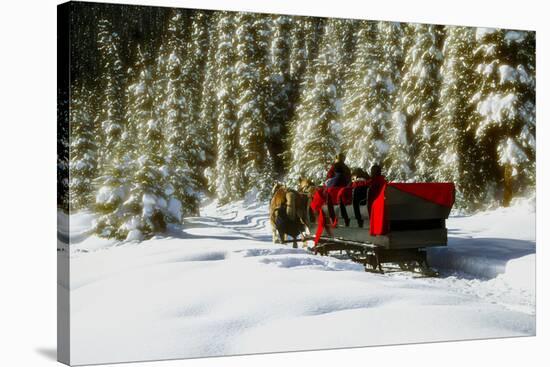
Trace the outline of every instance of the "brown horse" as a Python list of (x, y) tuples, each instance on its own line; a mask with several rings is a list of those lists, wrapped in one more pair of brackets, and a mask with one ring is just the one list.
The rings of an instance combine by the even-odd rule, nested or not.
[(270, 204), (270, 221), (272, 228), (272, 238), (274, 243), (284, 243), (286, 240), (286, 233), (278, 233), (276, 224), (277, 222), (279, 210), (283, 204), (286, 208), (286, 217), (295, 224), (303, 226), (302, 239), (309, 233), (309, 226), (311, 218), (309, 206), (315, 187), (311, 181), (304, 178), (300, 178), (298, 191), (287, 188), (284, 184), (276, 183), (272, 190), (272, 198)]

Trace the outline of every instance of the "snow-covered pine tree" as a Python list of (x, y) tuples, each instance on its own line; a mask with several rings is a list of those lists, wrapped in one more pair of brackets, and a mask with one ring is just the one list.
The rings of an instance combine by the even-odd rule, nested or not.
[[(163, 42), (160, 46), (158, 52), (156, 60), (155, 78), (153, 82), (154, 98), (154, 105), (156, 118), (160, 121), (164, 121), (166, 117), (165, 114), (166, 110), (163, 105), (166, 98), (166, 93), (167, 81), (166, 77), (167, 71), (166, 61), (169, 59), (168, 49)], [(127, 74), (133, 74), (133, 70), (129, 69)]]
[(236, 19), (238, 26), (236, 34), (235, 90), (237, 98), (237, 117), (239, 129), (240, 159), (241, 169), (244, 175), (243, 187), (246, 192), (251, 190), (260, 191), (269, 191), (263, 178), (264, 167), (268, 154), (266, 139), (268, 128), (266, 121), (266, 107), (267, 91), (264, 86), (265, 70), (267, 63), (267, 37), (261, 23), (266, 22), (258, 16), (250, 13), (240, 13)]
[(71, 131), (70, 148), (70, 179), (69, 183), (70, 195), (70, 204), (71, 210), (78, 210), (84, 208), (88, 208), (93, 201), (95, 192), (93, 183), (97, 176), (98, 147), (96, 138), (98, 132), (94, 124), (92, 101), (94, 95), (83, 85), (72, 88), (70, 115), (70, 127)]
[(357, 29), (360, 23), (356, 20), (342, 19), (335, 19), (334, 32), (329, 35), (329, 41), (333, 46), (336, 52), (334, 61), (336, 70), (336, 80), (337, 94), (339, 99), (338, 104), (339, 113), (341, 114), (342, 99), (344, 94), (344, 88), (349, 75), (352, 71), (351, 66), (354, 59), (354, 51), (357, 45), (356, 38)]
[[(405, 24), (394, 22), (377, 22), (378, 30), (378, 42), (382, 57), (381, 57), (379, 70), (386, 84), (385, 90), (386, 94), (386, 99), (384, 105), (386, 112), (385, 116), (386, 121), (383, 125), (388, 129), (385, 133), (385, 137), (384, 142), (389, 146), (391, 139), (391, 128), (393, 124), (393, 108), (395, 104), (396, 97), (400, 87), (402, 79), (402, 71), (404, 63), (405, 52), (408, 48), (408, 43), (411, 38), (406, 36), (405, 29)], [(390, 154), (386, 153), (384, 160), (380, 162), (384, 171), (391, 166)]]
[(389, 148), (387, 143), (388, 133), (388, 117), (391, 113), (391, 95), (393, 91), (393, 82), (390, 75), (383, 70), (382, 63), (386, 56), (382, 52), (382, 46), (379, 42), (379, 32), (376, 22), (363, 21), (360, 25), (358, 35), (355, 59), (346, 82), (346, 93), (343, 106), (343, 118), (344, 122), (343, 139), (345, 148), (348, 152), (347, 158), (350, 165), (367, 169), (374, 164), (383, 164)]
[(236, 115), (238, 103), (236, 96), (235, 73), (236, 49), (234, 39), (236, 29), (235, 14), (227, 12), (221, 12), (217, 23), (218, 43), (215, 57), (218, 70), (217, 89), (217, 153), (215, 169), (213, 174), (216, 194), (220, 203), (224, 203), (244, 197), (244, 178), (239, 153), (239, 128)]
[(63, 85), (58, 85), (57, 94), (57, 208), (68, 214), (70, 209), (69, 180), (69, 152), (70, 148), (69, 144), (70, 140), (70, 121), (69, 112), (70, 108), (69, 93), (68, 83)]
[[(118, 145), (120, 163), (116, 170), (116, 174), (123, 179), (119, 183), (124, 184), (126, 193), (132, 176), (136, 168), (138, 153), (140, 148), (138, 139), (139, 121), (135, 116), (140, 112), (136, 110), (135, 97), (135, 86), (139, 84), (139, 69), (141, 66), (138, 60), (133, 67), (127, 68), (127, 75), (126, 79), (128, 84), (125, 90), (125, 103), (124, 130), (121, 135)], [(135, 52), (137, 54), (133, 57), (140, 57), (141, 49), (138, 45)]]
[(190, 166), (193, 167), (193, 172), (197, 181), (202, 183), (206, 182), (203, 171), (209, 161), (207, 153), (211, 148), (211, 123), (201, 119), (201, 108), (203, 93), (203, 87), (206, 76), (206, 65), (208, 57), (208, 52), (210, 31), (209, 30), (211, 17), (209, 13), (202, 11), (195, 11), (193, 14), (190, 32), (190, 39), (188, 47), (187, 56), (183, 62), (185, 75), (186, 75), (185, 83), (188, 99), (190, 118), (190, 122), (187, 127), (187, 134), (191, 138), (193, 145), (192, 154), (188, 157)]
[(104, 138), (100, 156), (100, 168), (104, 168), (103, 166), (110, 163), (114, 155), (116, 155), (118, 142), (124, 129), (123, 119), (124, 113), (124, 108), (123, 104), (125, 76), (119, 51), (120, 45), (120, 40), (118, 34), (112, 30), (111, 23), (105, 19), (99, 20), (98, 31), (98, 38), (97, 42), (100, 53), (101, 73), (102, 76), (100, 89), (103, 93), (102, 98), (102, 104), (98, 114), (99, 116)]
[[(269, 69), (269, 58), (270, 43), (272, 36), (272, 30), (270, 26), (270, 17), (256, 15), (254, 26), (255, 43), (257, 48), (256, 61), (258, 68), (259, 77), (258, 82), (260, 85), (259, 89), (263, 98), (260, 99), (264, 121), (261, 125), (265, 128), (263, 134), (263, 146), (262, 151), (265, 151), (265, 159), (261, 166), (258, 186), (258, 200), (264, 200), (269, 199), (273, 185), (278, 174), (275, 168), (276, 161), (280, 160), (278, 156), (280, 152), (281, 146), (277, 147), (275, 146), (269, 147), (270, 126), (268, 116), (268, 111), (269, 87), (265, 85), (268, 83), (270, 70)], [(277, 138), (278, 142), (283, 139)], [(284, 131), (279, 132), (282, 135)]]
[(419, 114), (413, 128), (418, 144), (418, 152), (416, 170), (416, 181), (435, 181), (435, 174), (438, 169), (441, 151), (437, 149), (441, 134), (446, 132), (441, 129), (436, 114), (440, 102), (438, 97), (441, 84), (441, 78), (440, 71), (443, 59), (442, 52), (444, 27), (436, 25), (431, 25), (417, 30), (417, 42), (414, 46), (418, 46), (422, 53), (415, 63), (415, 72), (417, 73), (416, 88), (420, 95), (420, 104), (417, 111)]
[(189, 59), (190, 48), (186, 42), (189, 38), (188, 33), (188, 22), (181, 10), (174, 10), (169, 20), (165, 40), (165, 45), (161, 47), (157, 61), (157, 72), (155, 88), (157, 119), (165, 136), (166, 144), (165, 148), (166, 158), (165, 163), (161, 169), (167, 181), (165, 191), (168, 202), (168, 210), (178, 223), (185, 216), (198, 214), (198, 203), (197, 194), (199, 185), (197, 178), (200, 173), (198, 167), (197, 136), (192, 117), (191, 105), (192, 93), (196, 92), (189, 81), (190, 65), (185, 60)]
[(119, 38), (117, 33), (113, 32), (110, 22), (106, 20), (100, 20), (98, 27), (98, 46), (100, 53), (101, 69), (101, 77), (99, 81), (99, 90), (103, 92), (101, 103), (97, 116), (98, 123), (101, 127), (101, 146), (98, 165), (100, 175), (96, 181), (99, 188), (96, 195), (94, 209), (98, 215), (95, 230), (102, 237), (114, 237), (120, 224), (120, 218), (118, 214), (121, 205), (127, 195), (128, 183), (128, 170), (126, 157), (131, 152), (124, 144), (132, 141), (129, 136), (122, 136), (127, 129), (124, 119), (124, 99), (123, 89), (125, 78), (119, 52)]
[(166, 111), (165, 129), (166, 133), (167, 155), (166, 163), (168, 186), (166, 192), (169, 197), (169, 209), (180, 222), (183, 216), (198, 215), (198, 192), (199, 188), (198, 173), (198, 160), (196, 127), (192, 126), (195, 122), (191, 118), (189, 91), (185, 82), (186, 77), (181, 54), (175, 48), (166, 62), (167, 66), (167, 83), (166, 98), (163, 106)]
[(217, 145), (217, 94), (218, 70), (216, 62), (216, 57), (218, 41), (218, 34), (216, 26), (219, 21), (219, 14), (210, 16), (209, 21), (208, 44), (207, 55), (204, 68), (204, 77), (201, 92), (201, 99), (199, 116), (201, 131), (205, 144), (205, 161), (203, 164), (205, 176), (208, 184), (208, 190), (212, 193), (216, 192), (215, 185), (216, 185), (214, 168), (215, 164)]
[(393, 22), (377, 22), (378, 34), (378, 43), (380, 48), (380, 52), (382, 56), (380, 62), (380, 70), (386, 80), (389, 102), (393, 104), (396, 93), (400, 85), (402, 77), (402, 70), (404, 62), (405, 51), (407, 48), (406, 42), (408, 39), (405, 35), (404, 29), (405, 25), (401, 23)]
[(438, 152), (433, 149), (434, 143), (438, 138), (437, 133), (437, 123), (435, 116), (438, 104), (438, 94), (440, 83), (439, 71), (442, 60), (441, 48), (442, 44), (442, 26), (415, 24), (410, 26), (414, 39), (411, 46), (407, 51), (405, 59), (405, 70), (394, 108), (390, 156), (391, 166), (387, 168), (388, 176), (396, 180), (402, 180), (431, 181), (438, 166)]
[(185, 15), (185, 10), (179, 9), (172, 9), (169, 16), (165, 34), (164, 34), (157, 54), (155, 72), (153, 80), (154, 98), (154, 105), (156, 117), (161, 123), (166, 120), (168, 111), (164, 105), (167, 98), (168, 72), (168, 64), (171, 55), (175, 53), (180, 58), (185, 59), (187, 55), (187, 44), (189, 36), (188, 33), (188, 21)]
[(475, 143), (473, 130), (467, 129), (474, 111), (470, 100), (475, 92), (473, 54), (475, 43), (475, 28), (447, 26), (443, 51), (444, 62), (441, 69), (442, 80), (440, 98), (441, 103), (437, 115), (439, 130), (439, 139), (435, 142), (437, 151), (441, 152), (440, 165), (435, 174), (435, 180), (440, 181), (454, 182), (456, 186), (456, 203), (457, 207), (468, 209), (478, 209), (484, 194), (484, 189), (479, 178), (479, 167), (482, 159), (480, 149)]
[(321, 38), (323, 33), (323, 29), (326, 19), (313, 17), (291, 17), (290, 52), (290, 56), (289, 71), (293, 86), (294, 95), (293, 102), (298, 98), (300, 89), (300, 84), (304, 77), (309, 64), (313, 62), (317, 56)]
[(154, 98), (151, 61), (146, 53), (138, 51), (139, 58), (135, 68), (139, 76), (136, 82), (128, 88), (130, 93), (129, 108), (132, 112), (129, 124), (135, 126), (137, 130), (137, 158), (136, 167), (131, 178), (128, 198), (124, 201), (115, 214), (118, 218), (120, 224), (115, 234), (116, 239), (139, 240), (150, 237), (156, 233), (161, 233), (165, 231), (167, 223), (179, 221), (180, 217), (175, 219), (168, 209), (168, 204), (166, 192), (166, 179), (164, 139), (160, 123), (155, 118), (153, 102)]
[(282, 159), (286, 174), (291, 165), (292, 157), (293, 132), (296, 128), (297, 121), (296, 117), (297, 109), (303, 96), (303, 89), (306, 83), (306, 78), (312, 73), (313, 63), (319, 52), (320, 42), (323, 33), (323, 29), (326, 19), (314, 17), (292, 17), (291, 20), (289, 76), (291, 85), (289, 97), (292, 109), (290, 119), (287, 123), (286, 133), (283, 139), (284, 150), (282, 154)]
[(291, 17), (282, 15), (284, 16), (274, 16), (271, 25), (273, 29), (270, 47), (269, 60), (269, 89), (267, 119), (268, 129), (266, 137), (270, 153), (274, 158), (274, 168), (277, 175), (281, 175), (284, 170), (283, 158), (277, 155), (284, 151), (284, 145), (283, 138), (287, 135), (288, 125), (288, 121), (291, 119), (292, 107), (291, 97), (292, 93), (292, 82), (290, 73), (291, 33), (291, 28), (292, 24)]
[(476, 32), (477, 47), (474, 53), (477, 75), (475, 83), (480, 86), (480, 91), (473, 96), (472, 101), (476, 108), (476, 117), (473, 121), (471, 128), (475, 130), (477, 144), (485, 147), (484, 156), (485, 163), (481, 168), (486, 187), (495, 186), (494, 198), (504, 205), (508, 206), (514, 194), (522, 194), (524, 190), (532, 187), (535, 181), (535, 37), (534, 32), (478, 28)]
[(295, 118), (292, 125), (291, 138), (292, 143), (290, 148), (291, 158), (289, 170), (289, 181), (295, 183), (300, 176), (304, 175), (319, 182), (324, 181), (329, 165), (340, 150), (341, 132), (340, 110), (341, 102), (338, 87), (341, 83), (340, 77), (346, 71), (348, 56), (341, 41), (350, 30), (345, 20), (331, 19), (326, 22), (321, 46), (318, 57), (310, 67), (304, 83), (302, 98), (297, 108)]

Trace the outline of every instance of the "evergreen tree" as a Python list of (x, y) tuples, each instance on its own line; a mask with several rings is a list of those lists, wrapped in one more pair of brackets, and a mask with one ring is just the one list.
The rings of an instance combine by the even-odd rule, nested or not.
[(476, 32), (477, 47), (474, 54), (475, 58), (477, 75), (475, 82), (480, 89), (472, 99), (477, 112), (471, 127), (475, 131), (477, 144), (486, 148), (483, 154), (485, 163), (481, 169), (485, 187), (494, 187), (495, 198), (499, 198), (504, 205), (508, 205), (514, 192), (521, 192), (523, 188), (530, 187), (535, 181), (535, 37), (533, 32), (500, 30), (494, 29), (478, 28)]
[(69, 144), (71, 139), (70, 134), (70, 119), (69, 114), (70, 106), (68, 88), (58, 87), (57, 94), (58, 103), (57, 104), (57, 208), (67, 213), (69, 212), (70, 201), (69, 188), (69, 151), (70, 147)]
[(329, 22), (329, 24), (333, 29), (329, 35), (328, 33), (328, 41), (332, 46), (334, 53), (333, 67), (335, 68), (335, 80), (339, 102), (338, 108), (340, 114), (341, 112), (341, 106), (344, 93), (345, 82), (351, 72), (352, 72), (351, 67), (354, 60), (354, 51), (357, 45), (356, 39), (356, 35), (360, 22), (346, 19), (334, 19)]
[(92, 102), (92, 95), (84, 85), (72, 88), (70, 116), (71, 137), (70, 144), (70, 172), (71, 172), (69, 185), (70, 189), (71, 209), (76, 210), (89, 207), (93, 201), (94, 188), (93, 182), (97, 177), (98, 146), (96, 141), (97, 131), (94, 124)]
[(387, 142), (388, 134), (388, 117), (391, 113), (391, 95), (393, 91), (393, 83), (390, 75), (384, 71), (382, 63), (385, 56), (381, 54), (382, 46), (378, 41), (379, 37), (377, 26), (375, 22), (363, 22), (358, 34), (357, 49), (354, 62), (352, 66), (351, 74), (346, 83), (346, 95), (343, 108), (344, 118), (344, 141), (348, 152), (347, 156), (349, 164), (367, 169), (374, 164), (381, 164), (384, 160), (389, 149)]
[(217, 153), (214, 177), (216, 194), (221, 204), (233, 200), (242, 198), (244, 194), (244, 180), (239, 151), (239, 128), (236, 113), (238, 103), (236, 99), (236, 87), (234, 82), (235, 52), (234, 36), (236, 29), (234, 14), (222, 12), (217, 24), (218, 40), (218, 45), (215, 57), (218, 69), (217, 94)]
[(189, 165), (192, 167), (193, 178), (197, 185), (197, 191), (199, 186), (203, 186), (207, 181), (204, 174), (204, 170), (212, 160), (212, 156), (211, 152), (213, 144), (212, 133), (212, 121), (204, 120), (201, 118), (202, 110), (202, 99), (205, 92), (203, 88), (207, 72), (206, 68), (208, 59), (210, 36), (210, 27), (211, 17), (207, 12), (198, 11), (193, 14), (191, 29), (191, 37), (189, 45), (188, 54), (184, 66), (187, 75), (186, 82), (186, 88), (189, 95), (188, 102), (190, 106), (190, 123), (187, 130), (187, 136), (191, 138), (190, 145)]
[[(166, 118), (166, 109), (164, 105), (164, 101), (166, 100), (167, 76), (167, 67), (166, 63), (169, 59), (170, 53), (168, 53), (168, 48), (163, 44), (160, 46), (156, 60), (155, 80), (153, 81), (154, 99), (154, 106), (156, 118), (160, 121), (164, 121)], [(132, 74), (132, 68), (128, 69), (128, 74)]]
[(456, 196), (457, 206), (468, 209), (474, 209), (483, 199), (483, 188), (480, 184), (479, 170), (481, 158), (481, 153), (479, 148), (475, 143), (473, 131), (468, 126), (474, 113), (470, 100), (475, 91), (474, 76), (473, 51), (475, 46), (475, 29), (467, 27), (446, 27), (446, 36), (443, 50), (444, 62), (441, 70), (442, 76), (442, 82), (440, 98), (441, 104), (438, 112), (439, 130), (436, 150), (441, 152), (440, 166), (435, 172), (435, 180), (440, 181), (454, 182), (456, 186)]
[(299, 104), (303, 98), (303, 90), (306, 84), (306, 79), (312, 73), (313, 67), (312, 65), (318, 54), (320, 43), (323, 32), (323, 27), (325, 22), (325, 18), (307, 17), (292, 17), (290, 41), (291, 48), (290, 53), (289, 72), (291, 89), (289, 97), (292, 110), (287, 123), (286, 133), (283, 139), (284, 150), (282, 154), (282, 160), (287, 173), (292, 163), (292, 149), (293, 139), (297, 121), (296, 116)]
[(388, 103), (393, 105), (397, 91), (400, 86), (402, 75), (402, 70), (404, 62), (404, 54), (408, 47), (407, 42), (411, 37), (405, 37), (404, 24), (393, 22), (377, 22), (378, 42), (380, 53), (380, 71), (386, 80), (388, 96)]
[(396, 101), (396, 107), (393, 116), (393, 122), (390, 158), (392, 163), (387, 171), (390, 177), (399, 180), (409, 180), (414, 179), (418, 181), (433, 180), (433, 176), (438, 164), (438, 152), (433, 149), (434, 143), (438, 138), (436, 133), (437, 123), (435, 116), (438, 104), (438, 94), (440, 83), (440, 77), (439, 72), (442, 59), (441, 48), (441, 34), (442, 30), (440, 26), (416, 24), (412, 26), (414, 40), (405, 57), (406, 69)]
[(201, 96), (199, 117), (201, 133), (205, 147), (205, 158), (202, 167), (207, 167), (205, 170), (205, 175), (208, 182), (208, 188), (210, 192), (215, 193), (215, 176), (213, 168), (215, 165), (217, 142), (217, 96), (218, 68), (216, 62), (216, 56), (218, 41), (218, 35), (216, 26), (219, 20), (219, 15), (209, 17), (208, 48), (204, 68), (204, 77), (201, 89)]
[(156, 60), (156, 68), (153, 82), (154, 94), (154, 105), (156, 117), (160, 122), (166, 122), (168, 110), (165, 105), (167, 98), (168, 77), (169, 73), (169, 64), (171, 55), (177, 55), (178, 58), (185, 59), (187, 55), (187, 46), (188, 34), (187, 23), (184, 10), (178, 9), (172, 9), (169, 17), (165, 35), (160, 46)]
[[(405, 51), (408, 50), (409, 44), (411, 37), (406, 37), (405, 24), (393, 22), (378, 22), (378, 42), (381, 57), (379, 71), (385, 83), (385, 98), (382, 102), (384, 112), (383, 116), (385, 121), (379, 124), (385, 128), (383, 135), (385, 136), (384, 141), (389, 147), (391, 143), (391, 130), (393, 123), (393, 108), (396, 104), (396, 99), (402, 80), (402, 71), (404, 64)], [(386, 152), (378, 163), (382, 165), (384, 172), (392, 165), (390, 158), (389, 152)]]
[(238, 27), (236, 33), (236, 52), (237, 50), (235, 69), (236, 76), (235, 85), (235, 92), (238, 97), (237, 104), (237, 117), (239, 129), (240, 161), (243, 177), (243, 190), (269, 191), (267, 179), (264, 175), (264, 165), (269, 156), (267, 146), (266, 136), (269, 131), (266, 121), (266, 106), (267, 92), (264, 83), (266, 77), (265, 70), (267, 63), (267, 32), (264, 27), (265, 21), (250, 13), (241, 13), (237, 18)]
[(115, 237), (120, 223), (119, 213), (121, 205), (128, 193), (129, 171), (126, 165), (128, 155), (132, 152), (124, 144), (132, 141), (129, 134), (123, 137), (123, 133), (127, 128), (123, 120), (124, 111), (122, 90), (125, 80), (119, 53), (120, 48), (118, 34), (112, 31), (110, 22), (106, 20), (100, 20), (98, 28), (98, 47), (100, 51), (101, 68), (103, 75), (100, 85), (100, 89), (103, 93), (101, 104), (98, 115), (98, 121), (101, 127), (101, 144), (99, 167), (101, 174), (97, 180), (99, 188), (96, 197), (94, 208), (98, 215), (95, 230), (102, 237)]
[(321, 37), (322, 37), (324, 24), (326, 20), (324, 18), (306, 17), (292, 17), (290, 41), (291, 48), (290, 53), (289, 71), (292, 82), (293, 89), (292, 90), (295, 94), (292, 100), (296, 100), (300, 89), (300, 85), (305, 76), (305, 72), (309, 64), (313, 62), (317, 56)]
[(343, 45), (339, 42), (347, 30), (342, 20), (332, 19), (326, 22), (323, 39), (318, 57), (309, 69), (304, 85), (304, 93), (301, 101), (297, 108), (296, 117), (292, 129), (291, 162), (289, 176), (290, 182), (296, 182), (299, 176), (304, 175), (319, 182), (324, 180), (329, 164), (340, 150), (340, 138), (341, 125), (339, 111), (341, 104), (337, 87), (340, 83), (339, 77), (345, 69), (345, 53), (343, 49)]
[(167, 145), (167, 160), (169, 185), (167, 191), (170, 196), (170, 207), (178, 220), (184, 215), (198, 215), (198, 203), (197, 194), (199, 186), (197, 160), (198, 156), (194, 123), (190, 116), (189, 105), (190, 96), (186, 92), (185, 76), (180, 58), (174, 49), (167, 62), (168, 81), (167, 90), (167, 97), (164, 106), (167, 111), (165, 120), (167, 135), (166, 141)]
[(441, 136), (442, 131), (436, 116), (436, 112), (440, 102), (438, 96), (441, 85), (441, 78), (440, 71), (443, 58), (442, 56), (443, 26), (429, 26), (417, 31), (417, 41), (416, 45), (423, 52), (419, 59), (415, 60), (416, 86), (420, 103), (417, 110), (412, 109), (412, 114), (418, 113), (417, 119), (413, 126), (413, 130), (417, 138), (418, 146), (418, 152), (416, 168), (416, 181), (433, 181), (440, 164), (439, 160), (441, 151), (437, 149)]
[(157, 114), (158, 122), (165, 133), (166, 143), (165, 142), (166, 160), (162, 170), (167, 179), (167, 186), (165, 190), (168, 201), (168, 208), (171, 214), (178, 221), (182, 221), (183, 216), (198, 215), (198, 202), (197, 193), (199, 185), (198, 175), (199, 177), (198, 162), (200, 155), (197, 148), (198, 138), (195, 125), (199, 122), (192, 120), (192, 95), (197, 87), (190, 84), (190, 65), (184, 61), (189, 58), (191, 48), (186, 46), (187, 33), (187, 24), (181, 11), (176, 10), (169, 20), (166, 41), (166, 51), (160, 53), (157, 63), (157, 69), (162, 72), (163, 85), (161, 94), (155, 93), (158, 98), (162, 98)]
[[(190, 34), (190, 38), (187, 57), (185, 58), (184, 65), (186, 76), (185, 84), (190, 97), (190, 109), (191, 119), (198, 130), (202, 130), (206, 133), (208, 129), (204, 129), (200, 118), (202, 95), (202, 88), (205, 78), (205, 68), (208, 56), (210, 16), (206, 12), (198, 11), (193, 14)], [(208, 143), (202, 140), (198, 157), (198, 163), (204, 164), (205, 160), (205, 153)], [(201, 138), (204, 134), (197, 134)]]
[(100, 163), (101, 167), (106, 164), (108, 164), (117, 153), (117, 145), (124, 129), (123, 122), (124, 111), (123, 100), (124, 95), (123, 90), (125, 81), (124, 78), (124, 72), (119, 52), (120, 46), (120, 40), (118, 34), (112, 30), (111, 23), (104, 19), (99, 22), (99, 30), (97, 43), (100, 54), (102, 77), (100, 89), (103, 93), (103, 99), (101, 108), (99, 112), (101, 126), (104, 138)]
[(153, 84), (150, 61), (146, 53), (138, 52), (140, 58), (135, 66), (138, 73), (137, 81), (128, 88), (130, 93), (129, 108), (132, 112), (132, 120), (130, 124), (136, 127), (137, 133), (138, 155), (135, 169), (133, 173), (128, 197), (121, 206), (117, 215), (120, 219), (120, 224), (115, 235), (117, 239), (140, 240), (165, 231), (167, 223), (181, 220), (181, 218), (175, 218), (169, 210), (166, 192), (166, 181), (167, 171), (165, 165), (164, 139), (159, 121), (155, 119), (153, 102), (154, 98)]
[(290, 64), (291, 42), (290, 38), (292, 22), (290, 16), (276, 16), (272, 21), (273, 32), (270, 46), (269, 63), (269, 69), (270, 73), (269, 80), (270, 85), (267, 106), (268, 110), (267, 117), (268, 128), (266, 137), (270, 153), (274, 158), (274, 168), (277, 175), (281, 175), (284, 170), (284, 164), (282, 158), (276, 155), (284, 151), (284, 144), (283, 139), (287, 134), (288, 127), (287, 123), (291, 119), (292, 107), (292, 85)]

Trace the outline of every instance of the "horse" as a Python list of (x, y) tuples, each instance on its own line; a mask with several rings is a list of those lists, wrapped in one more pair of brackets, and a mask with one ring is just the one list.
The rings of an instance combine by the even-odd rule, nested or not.
[(298, 191), (287, 188), (283, 183), (276, 183), (272, 190), (272, 196), (269, 209), (270, 213), (270, 221), (272, 228), (272, 239), (274, 243), (285, 243), (287, 234), (294, 238), (293, 246), (297, 248), (296, 238), (301, 233), (304, 244), (306, 235), (309, 234), (309, 224), (312, 220), (313, 216), (309, 207), (315, 188), (312, 181), (301, 177), (299, 180)]

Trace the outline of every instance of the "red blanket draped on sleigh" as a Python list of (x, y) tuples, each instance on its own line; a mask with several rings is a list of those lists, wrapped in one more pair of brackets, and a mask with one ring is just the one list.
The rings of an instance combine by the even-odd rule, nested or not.
[(325, 224), (325, 220), (322, 208), (326, 201), (325, 198), (324, 188), (318, 188), (314, 194), (312, 201), (310, 205), (311, 209), (316, 213), (318, 213), (317, 222), (317, 229), (314, 241), (316, 246), (324, 230)]
[(387, 184), (384, 175), (373, 178), (371, 186), (369, 189), (369, 199), (368, 203), (370, 219), (370, 224), (369, 235), (378, 235), (387, 233), (387, 221), (385, 217), (385, 191)]
[(454, 183), (389, 183), (389, 185), (407, 193), (417, 196), (423, 199), (449, 208), (453, 206), (454, 202)]

